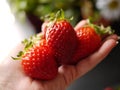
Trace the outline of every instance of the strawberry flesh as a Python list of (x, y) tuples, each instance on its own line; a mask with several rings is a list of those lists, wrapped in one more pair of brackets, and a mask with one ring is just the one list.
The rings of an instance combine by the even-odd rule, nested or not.
[(65, 20), (60, 20), (58, 21), (57, 21), (51, 26), (47, 29), (46, 34), (46, 40), (49, 46), (56, 52), (55, 55), (56, 58), (58, 63), (63, 64), (68, 64), (70, 59), (72, 58), (72, 56), (76, 50), (78, 43), (78, 39), (76, 35), (75, 31), (71, 25), (70, 24), (70, 23)]
[(26, 74), (33, 78), (38, 79), (47, 80), (55, 78), (57, 74), (57, 70), (58, 70), (57, 64), (53, 56), (54, 53), (53, 52), (48, 46), (41, 44), (40, 45), (36, 45), (28, 51), (27, 51), (25, 55), (23, 55), (22, 60), (22, 65), (24, 70)]
[(70, 63), (76, 63), (80, 60), (88, 56), (97, 50), (98, 50), (101, 45), (101, 39), (100, 35), (98, 35), (92, 27), (88, 26), (84, 27), (79, 28), (81, 29), (76, 30), (77, 36), (79, 40), (79, 43), (78, 48), (73, 58), (73, 61)]

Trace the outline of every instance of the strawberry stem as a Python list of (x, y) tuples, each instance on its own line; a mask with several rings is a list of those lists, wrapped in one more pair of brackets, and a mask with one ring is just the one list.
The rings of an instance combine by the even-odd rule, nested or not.
[(67, 18), (66, 19), (65, 14), (63, 10), (64, 9), (61, 9), (56, 12), (53, 12), (44, 16), (45, 17), (41, 17), (41, 19), (43, 19), (45, 21), (50, 21), (51, 22), (52, 20), (53, 23), (60, 20), (64, 20), (64, 19), (68, 21), (74, 20), (73, 19), (73, 17), (69, 18)]
[(61, 9), (58, 11), (57, 12), (55, 16), (55, 19), (60, 20), (65, 19), (64, 11)]

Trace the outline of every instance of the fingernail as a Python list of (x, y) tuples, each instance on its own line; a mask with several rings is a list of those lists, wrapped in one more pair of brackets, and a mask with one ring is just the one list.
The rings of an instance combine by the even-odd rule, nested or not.
[(116, 41), (116, 46), (119, 42), (120, 41)]

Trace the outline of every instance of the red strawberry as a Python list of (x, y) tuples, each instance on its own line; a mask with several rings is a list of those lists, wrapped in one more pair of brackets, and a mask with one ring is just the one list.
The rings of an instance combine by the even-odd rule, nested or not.
[[(55, 54), (56, 60), (57, 58), (58, 63), (63, 64), (68, 64), (70, 59), (72, 58), (72, 56), (76, 49), (78, 44), (76, 43), (78, 43), (78, 39), (76, 35), (75, 31), (71, 25), (64, 17), (61, 18), (59, 14), (59, 17), (55, 17), (55, 20), (52, 21), (54, 22), (50, 21), (48, 22), (52, 24), (48, 24), (51, 25), (47, 27), (46, 35), (44, 36), (46, 36), (46, 40), (49, 46), (56, 52)], [(62, 13), (64, 12), (60, 12), (60, 14)], [(63, 16), (63, 14), (61, 15)], [(58, 13), (57, 14), (58, 16)]]
[(113, 90), (115, 89), (111, 87), (107, 87), (103, 90)]
[[(27, 47), (28, 45), (29, 47), (27, 50), (25, 49), (26, 51), (22, 53), (21, 60), (22, 58), (22, 64), (21, 62), (24, 71), (27, 75), (33, 78), (38, 79), (47, 80), (52, 79), (56, 77), (58, 71), (58, 67), (54, 57), (54, 53), (52, 49), (47, 45), (45, 40), (38, 41), (36, 40), (37, 42), (36, 43), (30, 42), (33, 43), (33, 45), (31, 44), (30, 46), (29, 45), (25, 43)], [(29, 42), (28, 40), (27, 43)]]
[(72, 61), (70, 62), (76, 64), (79, 60), (84, 58), (88, 56), (94, 52), (98, 50), (101, 45), (102, 41), (102, 39), (106, 34), (110, 34), (112, 33), (109, 27), (105, 28), (102, 26), (101, 27), (93, 24), (90, 24), (86, 25), (82, 27), (77, 30), (76, 29), (77, 36), (79, 40), (79, 43), (78, 48), (74, 56)]

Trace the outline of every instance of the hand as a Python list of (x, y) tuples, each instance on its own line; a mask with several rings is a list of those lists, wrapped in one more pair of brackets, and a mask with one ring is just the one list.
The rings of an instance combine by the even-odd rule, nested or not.
[[(21, 66), (21, 61), (15, 61), (11, 59), (11, 56), (17, 55), (15, 54), (22, 49), (22, 45), (20, 44), (14, 49), (13, 50), (4, 60), (0, 61), (0, 90), (65, 90), (72, 82), (78, 78), (82, 77), (84, 75), (89, 71), (92, 69), (105, 58), (116, 45), (117, 39), (118, 39), (117, 35), (112, 35), (108, 37), (107, 37), (98, 51), (97, 51), (90, 56), (86, 58), (85, 59), (80, 61), (77, 65), (73, 66), (74, 65), (64, 65), (60, 66), (58, 72), (58, 76), (53, 80), (48, 81), (36, 80), (33, 79), (24, 74), (24, 73)], [(86, 22), (85, 20), (78, 23), (78, 25), (74, 28), (77, 29), (83, 25), (87, 23)]]

